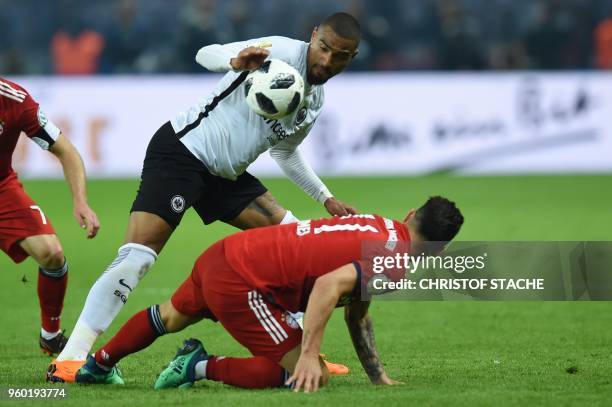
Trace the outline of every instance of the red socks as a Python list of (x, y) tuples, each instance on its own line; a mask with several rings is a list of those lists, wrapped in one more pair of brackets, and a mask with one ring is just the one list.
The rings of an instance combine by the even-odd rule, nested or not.
[(141, 311), (136, 314), (122, 326), (118, 333), (114, 335), (112, 339), (100, 348), (95, 354), (96, 362), (104, 366), (111, 367), (115, 365), (118, 361), (126, 356), (139, 351), (147, 347), (151, 344), (160, 336), (166, 333), (159, 311), (159, 305), (155, 305), (147, 309)]
[(67, 261), (59, 270), (47, 270), (39, 267), (39, 269), (37, 289), (41, 311), (41, 324), (43, 329), (48, 332), (52, 333), (60, 330), (60, 317), (63, 307), (63, 303), (66, 291), (68, 278), (67, 274), (68, 268)]
[[(229, 385), (243, 388), (258, 389), (283, 386), (287, 377), (286, 372), (280, 365), (265, 357), (237, 358), (213, 357), (206, 362), (206, 376), (207, 380), (219, 381)], [(166, 333), (159, 311), (159, 306), (155, 305), (134, 315), (129, 321), (124, 324), (115, 336), (95, 353), (96, 362), (102, 366), (113, 367), (119, 360), (148, 346), (160, 336)]]
[(251, 389), (259, 389), (283, 386), (285, 381), (288, 377), (285, 370), (278, 364), (269, 359), (264, 357), (236, 358), (211, 357), (208, 361), (206, 367), (206, 377), (208, 380), (219, 381), (232, 386)]

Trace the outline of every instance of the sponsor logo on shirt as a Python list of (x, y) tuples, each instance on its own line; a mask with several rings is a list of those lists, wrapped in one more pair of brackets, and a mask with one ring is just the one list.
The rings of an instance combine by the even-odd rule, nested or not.
[[(291, 134), (287, 132), (287, 131), (277, 119), (267, 119), (266, 122), (270, 127), (273, 133), (266, 137), (271, 145), (274, 145), (282, 141), (290, 136)], [(302, 107), (297, 113), (295, 119), (295, 126), (297, 126), (304, 122), (307, 116), (307, 107)]]
[(275, 145), (290, 136), (289, 135), (280, 122), (276, 119), (267, 119), (266, 122), (270, 127), (273, 133), (266, 137), (271, 145)]

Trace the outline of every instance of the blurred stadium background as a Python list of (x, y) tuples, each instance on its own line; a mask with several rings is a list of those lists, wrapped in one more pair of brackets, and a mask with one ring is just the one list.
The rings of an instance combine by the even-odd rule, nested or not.
[[(346, 10), (359, 19), (363, 29), (361, 53), (349, 70), (393, 70), (584, 69), (612, 67), (611, 32), (612, 4), (607, 0), (389, 0), (279, 0), (259, 1), (237, 0), (92, 0), (85, 2), (74, 0), (1, 0), (0, 45), (3, 51), (0, 60), (0, 71), (6, 74), (183, 73), (200, 73), (201, 69), (193, 62), (193, 55), (203, 44), (234, 41), (272, 34), (306, 39), (313, 27), (326, 15), (337, 10)], [(75, 40), (82, 45), (75, 54)]]
[[(0, 0), (0, 74), (25, 86), (80, 150), (90, 175), (90, 203), (100, 216), (103, 230), (95, 241), (86, 241), (71, 216), (69, 195), (56, 160), (31, 143), (20, 143), (13, 161), (28, 191), (53, 221), (72, 267), (63, 326), (71, 330), (90, 287), (121, 244), (148, 140), (160, 125), (210, 91), (220, 76), (204, 71), (193, 59), (200, 46), (271, 35), (283, 35), (305, 40), (322, 17), (336, 10), (348, 10), (361, 21), (364, 35), (359, 56), (347, 71), (326, 84), (326, 106), (317, 124), (301, 149), (338, 197), (365, 211), (399, 217), (434, 193), (454, 198), (467, 217), (461, 240), (610, 240), (612, 181), (612, 5), (609, 0), (279, 0), (254, 1), (240, 0), (107, 0)], [(609, 344), (612, 340), (610, 303), (405, 303), (376, 303), (377, 339), (390, 375), (408, 383), (404, 388), (370, 393), (337, 315), (332, 321), (324, 350), (353, 368), (353, 375), (334, 382), (331, 390), (317, 396), (324, 402), (409, 402), (420, 404), (606, 405), (612, 390)], [(30, 259), (19, 267), (0, 255), (0, 303), (8, 326), (0, 341), (0, 385), (39, 386), (48, 360), (36, 354), (38, 310), (36, 303), (35, 265)], [(202, 248), (233, 231), (219, 224), (204, 228), (194, 214), (188, 214), (155, 266), (102, 340), (109, 338), (132, 313), (166, 298), (185, 277)], [(147, 390), (183, 335), (194, 335), (227, 353), (245, 354), (222, 330), (207, 323), (179, 336), (165, 337), (148, 350), (122, 363), (129, 384), (125, 390), (73, 389), (73, 404), (103, 400), (118, 403), (135, 394), (143, 405), (161, 402)], [(252, 167), (282, 204), (301, 218), (324, 216), (324, 210), (283, 176), (266, 153)], [(166, 401), (188, 402), (211, 396), (216, 401), (272, 404), (296, 400), (281, 392), (252, 396), (213, 385), (177, 396), (166, 396)]]

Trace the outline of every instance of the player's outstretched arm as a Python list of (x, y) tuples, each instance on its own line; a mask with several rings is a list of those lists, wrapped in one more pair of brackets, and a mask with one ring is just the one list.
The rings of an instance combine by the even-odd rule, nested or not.
[(263, 47), (257, 46), (250, 46), (240, 51), (236, 57), (230, 60), (230, 65), (235, 71), (254, 70), (260, 67), (271, 52)]
[(343, 216), (358, 213), (355, 208), (340, 201), (335, 198), (305, 159), (297, 147), (308, 133), (309, 129), (304, 129), (299, 137), (293, 137), (284, 140), (270, 149), (270, 155), (277, 163), (286, 175), (304, 191), (314, 199), (323, 204), (329, 214), (333, 216)]
[(304, 317), (304, 328), (302, 337), (301, 352), (292, 376), (288, 379), (287, 384), (294, 384), (294, 390), (299, 391), (302, 387), (305, 392), (317, 391), (323, 374), (319, 360), (319, 355), (325, 327), (340, 298), (351, 294), (357, 281), (357, 272), (354, 264), (347, 264), (317, 279), (311, 292)]
[(237, 42), (223, 45), (219, 44), (214, 44), (201, 48), (196, 55), (196, 62), (208, 70), (214, 72), (226, 72), (230, 70), (238, 71), (251, 70), (257, 69), (271, 53), (268, 49), (272, 44), (268, 42), (263, 42), (251, 45), (246, 42)]
[(329, 214), (333, 216), (340, 216), (353, 215), (357, 214), (357, 209), (350, 205), (338, 200), (334, 197), (331, 197), (325, 200), (324, 205)]
[(73, 200), (73, 215), (81, 227), (87, 230), (87, 237), (92, 238), (97, 235), (100, 225), (96, 214), (89, 206), (87, 202), (86, 179), (85, 168), (81, 156), (69, 140), (62, 134), (49, 149), (59, 160), (63, 168), (64, 175), (70, 189)]
[(401, 383), (391, 379), (386, 375), (376, 348), (372, 322), (368, 312), (370, 301), (360, 301), (345, 306), (345, 320), (356, 352), (364, 370), (373, 384), (382, 384), (391, 385)]

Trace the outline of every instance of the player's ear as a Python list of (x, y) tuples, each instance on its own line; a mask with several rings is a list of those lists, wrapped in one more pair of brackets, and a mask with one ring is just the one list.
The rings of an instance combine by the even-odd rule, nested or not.
[(310, 42), (313, 42), (315, 39), (318, 32), (318, 28), (320, 27), (316, 26), (313, 29), (311, 36)]

